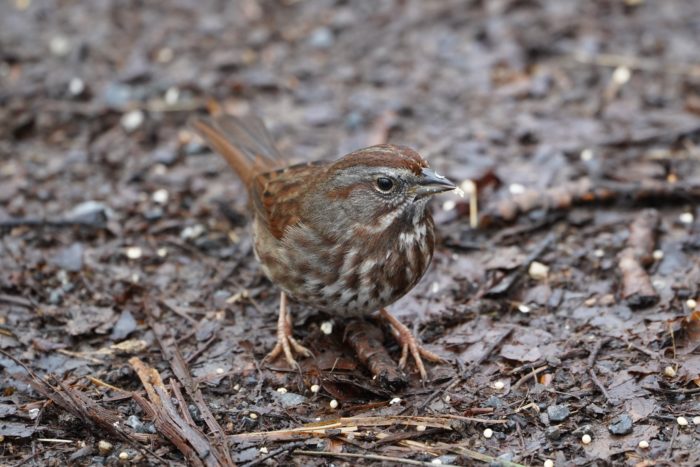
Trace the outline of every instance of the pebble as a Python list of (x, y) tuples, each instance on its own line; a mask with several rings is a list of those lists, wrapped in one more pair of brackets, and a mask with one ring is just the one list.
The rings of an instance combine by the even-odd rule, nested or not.
[(493, 435), (493, 430), (489, 428), (486, 428), (483, 432), (483, 436), (488, 439), (490, 439)]
[(205, 227), (200, 224), (196, 224), (194, 225), (185, 227), (182, 231), (180, 235), (181, 239), (194, 239), (201, 236), (205, 231)]
[(676, 370), (671, 366), (667, 366), (666, 368), (665, 366), (664, 372), (665, 376), (672, 378), (676, 376)]
[(389, 403), (391, 405), (393, 405), (401, 403), (402, 399), (398, 397), (394, 397), (396, 398), (392, 398)]
[(320, 329), (324, 333), (322, 334), (328, 335), (332, 334), (333, 330), (333, 322), (331, 321), (324, 321), (321, 325)]
[(570, 411), (567, 406), (563, 405), (553, 405), (548, 407), (547, 408), (547, 414), (550, 421), (557, 422), (561, 422), (567, 419), (570, 415)]
[(426, 425), (418, 425), (417, 424), (416, 429), (418, 432), (422, 432), (426, 431), (427, 427)]
[(513, 195), (517, 195), (521, 194), (525, 192), (525, 188), (522, 184), (514, 183), (509, 185), (509, 192)]
[(554, 467), (554, 462), (550, 459), (546, 459), (544, 463), (544, 467)]
[(534, 261), (530, 265), (528, 271), (529, 276), (533, 279), (543, 281), (547, 279), (549, 270), (548, 266), (542, 263)]
[(691, 310), (695, 310), (695, 309), (697, 306), (697, 302), (696, 300), (691, 298), (686, 300), (686, 306)]
[(334, 399), (330, 401), (329, 405), (331, 409), (335, 409), (337, 408), (339, 404), (337, 400)]
[(313, 393), (318, 393), (320, 389), (320, 386), (318, 384), (314, 384), (310, 387), (310, 391)]
[(612, 76), (612, 80), (618, 85), (622, 85), (626, 83), (630, 80), (631, 76), (631, 72), (629, 68), (625, 66), (618, 66), (614, 71)]
[(105, 440), (100, 440), (98, 443), (98, 450), (100, 454), (104, 456), (105, 455), (109, 454), (112, 450), (113, 449), (113, 445), (107, 441)]
[(319, 27), (312, 32), (309, 38), (309, 44), (313, 47), (321, 49), (326, 49), (331, 47), (334, 43), (334, 37), (333, 33), (329, 28), (325, 27)]
[(66, 213), (67, 218), (74, 221), (80, 221), (99, 224), (104, 222), (106, 218), (114, 217), (115, 214), (113, 210), (103, 203), (91, 200), (79, 204)]
[(150, 426), (143, 423), (136, 415), (132, 415), (127, 418), (126, 425), (132, 428), (135, 432), (142, 433), (146, 433), (150, 431)]
[(135, 260), (141, 258), (143, 253), (141, 248), (139, 247), (134, 246), (130, 247), (127, 247), (125, 252), (127, 257), (130, 259)]
[(278, 393), (282, 394), (286, 394), (288, 391), (287, 389), (283, 387), (279, 387), (277, 390)]
[(557, 441), (562, 438), (562, 433), (561, 429), (557, 426), (551, 426), (546, 428), (545, 434), (547, 438), (553, 441)]
[(504, 401), (495, 395), (491, 395), (484, 403), (484, 407), (492, 407), (496, 409), (501, 409), (504, 405)]
[(504, 389), (505, 385), (504, 382), (500, 381), (497, 381), (493, 383), (493, 388), (497, 390), (501, 390)]
[(590, 435), (586, 434), (584, 434), (581, 439), (581, 442), (586, 445), (590, 444), (592, 441), (592, 439)]
[(171, 61), (174, 57), (174, 50), (168, 47), (164, 47), (164, 48), (159, 49), (156, 54), (156, 60), (160, 63), (167, 63)]
[(72, 245), (59, 251), (52, 260), (52, 263), (64, 270), (70, 272), (77, 272), (81, 270), (83, 265), (83, 255), (84, 249), (82, 243), (73, 243)]
[(288, 408), (298, 407), (307, 401), (307, 398), (299, 394), (291, 392), (280, 392), (279, 389), (287, 389), (283, 388), (279, 388), (276, 394), (276, 398), (280, 403), (283, 407)]
[(652, 255), (654, 259), (654, 260), (658, 261), (664, 258), (664, 253), (662, 250), (658, 250), (658, 249), (653, 251)]
[(69, 54), (71, 50), (71, 44), (69, 40), (64, 36), (59, 35), (51, 38), (49, 44), (49, 48), (52, 54), (60, 57), (65, 56)]
[(580, 155), (580, 159), (585, 162), (592, 160), (594, 156), (594, 152), (589, 148), (587, 148), (582, 151)]
[(127, 106), (129, 102), (135, 98), (133, 89), (130, 86), (118, 83), (108, 83), (102, 93), (103, 98), (108, 106), (117, 109), (122, 109)]
[(678, 425), (683, 427), (688, 425), (689, 424), (687, 419), (685, 417), (679, 416), (676, 420)]
[(442, 465), (442, 463), (441, 459), (437, 458), (431, 460), (431, 464), (436, 465)]
[(178, 88), (176, 87), (169, 87), (165, 93), (164, 97), (164, 101), (169, 105), (175, 105), (178, 101), (180, 96), (180, 92)]
[(140, 110), (134, 110), (124, 114), (121, 119), (120, 122), (125, 131), (132, 132), (139, 128), (143, 123), (145, 119), (145, 114)]
[(252, 412), (249, 414), (249, 418), (253, 419), (251, 420), (255, 420), (259, 417), (258, 416), (256, 413)]
[(610, 432), (615, 435), (625, 435), (631, 433), (633, 428), (633, 421), (631, 417), (627, 414), (622, 414), (614, 420), (608, 427)]
[(165, 204), (168, 202), (169, 198), (169, 192), (165, 189), (159, 189), (152, 194), (152, 197), (153, 201), (159, 204)]
[(692, 420), (695, 425), (700, 425), (700, 416), (697, 416), (692, 419), (694, 420)]
[(85, 88), (85, 84), (83, 80), (77, 77), (73, 77), (69, 82), (68, 89), (69, 93), (73, 96), (80, 96), (84, 92)]
[(679, 220), (682, 224), (691, 225), (694, 221), (694, 216), (692, 213), (688, 212), (684, 212), (679, 216)]
[(524, 304), (520, 304), (518, 307), (518, 309), (521, 313), (525, 313), (526, 314), (530, 312), (531, 310), (532, 309), (528, 306)]
[(645, 440), (640, 440), (638, 446), (642, 449), (647, 449), (649, 446), (649, 442)]
[(118, 457), (119, 457), (120, 460), (128, 460), (129, 458), (129, 454), (125, 451), (121, 451), (123, 452), (120, 452)]

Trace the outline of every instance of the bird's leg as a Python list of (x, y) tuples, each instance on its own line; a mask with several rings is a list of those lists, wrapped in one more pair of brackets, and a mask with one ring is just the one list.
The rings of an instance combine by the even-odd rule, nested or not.
[(406, 365), (409, 351), (423, 380), (427, 380), (427, 373), (423, 364), (422, 357), (430, 361), (440, 363), (446, 362), (443, 358), (432, 352), (422, 347), (410, 330), (395, 317), (389, 313), (386, 309), (382, 308), (379, 312), (379, 316), (389, 324), (395, 337), (401, 346), (402, 350), (402, 354), (399, 363), (399, 368), (403, 369)]
[(292, 335), (292, 326), (291, 315), (288, 310), (287, 298), (285, 293), (281, 291), (279, 313), (277, 327), (277, 343), (271, 352), (265, 357), (264, 361), (272, 361), (283, 353), (287, 361), (292, 367), (296, 367), (297, 363), (294, 357), (294, 352), (305, 357), (309, 357), (313, 355), (311, 351), (297, 342), (297, 341)]

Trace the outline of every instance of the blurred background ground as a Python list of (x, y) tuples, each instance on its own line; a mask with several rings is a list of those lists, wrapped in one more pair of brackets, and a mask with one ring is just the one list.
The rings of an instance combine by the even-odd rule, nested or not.
[[(186, 461), (134, 398), (113, 388), (145, 394), (129, 358), (137, 356), (168, 379), (175, 373), (167, 349), (176, 346), (184, 356), (205, 400), (226, 435), (291, 428), (341, 416), (415, 415), (481, 417), (419, 432), (411, 424), (374, 428), (375, 433), (406, 433), (415, 443), (397, 438), (383, 443), (347, 435), (307, 437), (303, 449), (462, 464), (473, 462), (474, 452), (526, 465), (566, 464), (698, 465), (700, 434), (700, 330), (700, 230), (698, 205), (700, 173), (700, 4), (695, 1), (255, 1), (176, 0), (172, 2), (11, 0), (0, 3), (0, 236), (0, 389), (0, 463), (10, 465), (149, 463)], [(303, 374), (260, 367), (260, 359), (273, 346), (277, 293), (261, 274), (252, 254), (242, 187), (222, 161), (186, 130), (187, 117), (205, 110), (207, 98), (215, 98), (230, 112), (254, 111), (264, 117), (282, 152), (301, 160), (333, 157), (382, 140), (414, 147), (452, 180), (479, 179), (484, 212), (494, 214), (498, 201), (581, 182), (620, 188), (623, 194), (603, 204), (583, 195), (574, 209), (553, 210), (544, 202), (520, 216), (498, 216), (488, 227), (470, 228), (467, 203), (456, 197), (440, 197), (434, 207), (442, 239), (431, 270), (414, 291), (391, 308), (434, 349), (454, 364), (430, 366), (432, 379), (423, 388), (416, 377), (403, 389), (380, 388), (342, 343), (343, 323), (337, 320), (329, 337), (319, 329), (328, 318), (295, 306), (296, 332), (318, 357), (305, 363)], [(625, 293), (624, 250), (630, 246), (630, 224), (646, 215), (659, 218), (649, 259), (643, 261), (654, 294), (641, 305)], [(228, 446), (235, 463), (252, 462), (281, 447), (278, 462), (302, 464), (331, 462), (370, 463), (374, 460), (310, 457), (288, 443), (233, 438)], [(60, 383), (114, 413), (128, 434), (123, 438), (55, 402)], [(55, 376), (52, 390), (29, 388), (15, 357), (40, 377)], [(207, 426), (193, 401), (194, 425)], [(642, 197), (651, 182), (666, 188)]]

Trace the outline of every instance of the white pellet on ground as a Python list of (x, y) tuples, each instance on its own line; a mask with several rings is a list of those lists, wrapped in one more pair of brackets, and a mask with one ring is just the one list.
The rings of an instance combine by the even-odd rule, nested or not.
[(331, 321), (324, 321), (321, 325), (320, 329), (324, 333), (322, 334), (328, 335), (332, 334), (333, 330), (333, 322)]
[(126, 256), (130, 259), (135, 260), (141, 258), (142, 256), (142, 251), (140, 247), (127, 247), (126, 252), (125, 250)]
[(131, 132), (139, 128), (143, 123), (145, 119), (144, 113), (140, 110), (134, 110), (124, 114), (120, 121), (121, 125), (127, 132)]

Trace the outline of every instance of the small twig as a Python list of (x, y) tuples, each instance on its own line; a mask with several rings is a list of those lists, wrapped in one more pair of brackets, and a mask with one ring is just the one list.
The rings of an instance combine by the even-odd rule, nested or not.
[[(430, 462), (401, 458), (372, 454), (337, 453), (301, 450), (296, 450), (292, 453), (295, 454), (322, 457), (335, 457), (349, 459), (358, 459), (391, 462), (402, 464), (426, 466), (434, 467), (434, 465)], [(457, 464), (440, 464), (449, 467), (457, 467)]]
[(679, 389), (668, 389), (658, 388), (647, 386), (640, 386), (644, 389), (648, 391), (653, 392), (669, 394), (700, 394), (700, 388), (686, 389), (681, 388)]
[(294, 450), (305, 445), (305, 442), (292, 442), (270, 452), (266, 456), (244, 464), (240, 467), (253, 467), (258, 465), (269, 459), (274, 458), (279, 462), (277, 458), (280, 454)]
[(105, 227), (104, 222), (96, 222), (92, 220), (74, 219), (76, 220), (55, 220), (39, 219), (23, 218), (21, 219), (9, 219), (0, 221), (0, 233), (4, 231), (20, 227), (45, 228), (43, 227), (56, 228), (79, 227), (87, 227), (93, 229), (101, 229)]
[(446, 384), (432, 393), (423, 401), (419, 407), (419, 409), (423, 409), (429, 405), (436, 398), (457, 386), (462, 381), (470, 377), (473, 371), (485, 361), (502, 343), (512, 332), (514, 328), (513, 327), (509, 327), (483, 351), (480, 357), (469, 365), (462, 374), (454, 377)]
[(219, 337), (215, 334), (214, 334), (197, 349), (190, 355), (185, 358), (186, 363), (189, 365), (196, 361), (215, 341)]
[(604, 385), (598, 378), (594, 370), (591, 367), (589, 370), (589, 374), (592, 380), (597, 387), (603, 395), (609, 404), (614, 405), (615, 401), (611, 399)]
[(510, 390), (513, 391), (517, 389), (531, 378), (537, 381), (537, 374), (547, 369), (549, 365), (545, 365), (538, 368), (534, 369), (529, 373), (520, 378), (515, 384), (511, 386)]
[(4, 294), (0, 294), (0, 303), (6, 303), (12, 305), (23, 307), (31, 310), (36, 308), (36, 304), (30, 300), (24, 297), (8, 295)]
[(652, 255), (655, 243), (655, 232), (659, 223), (659, 212), (653, 209), (648, 209), (641, 212), (629, 227), (629, 235), (626, 248), (620, 252), (618, 266), (622, 276), (622, 288), (621, 295), (631, 307), (643, 307), (652, 305), (658, 301), (659, 297), (645, 268), (649, 266), (653, 261)]
[(656, 60), (652, 60), (640, 57), (615, 54), (597, 54), (593, 55), (580, 53), (572, 57), (575, 63), (604, 67), (615, 68), (622, 66), (632, 70), (661, 73), (675, 74), (685, 76), (696, 77), (700, 76), (700, 64), (661, 63)]
[(488, 298), (494, 298), (502, 296), (512, 289), (515, 284), (526, 272), (531, 263), (541, 257), (544, 253), (556, 239), (556, 234), (552, 232), (540, 242), (534, 248), (521, 264), (495, 285), (485, 292), (484, 296)]
[(668, 446), (665, 456), (670, 462), (671, 459), (673, 445), (677, 436), (678, 432), (678, 425), (674, 423), (674, 426), (671, 439)]
[(587, 366), (589, 369), (593, 367), (598, 356), (602, 348), (609, 343), (612, 339), (608, 337), (598, 340), (587, 360)]

